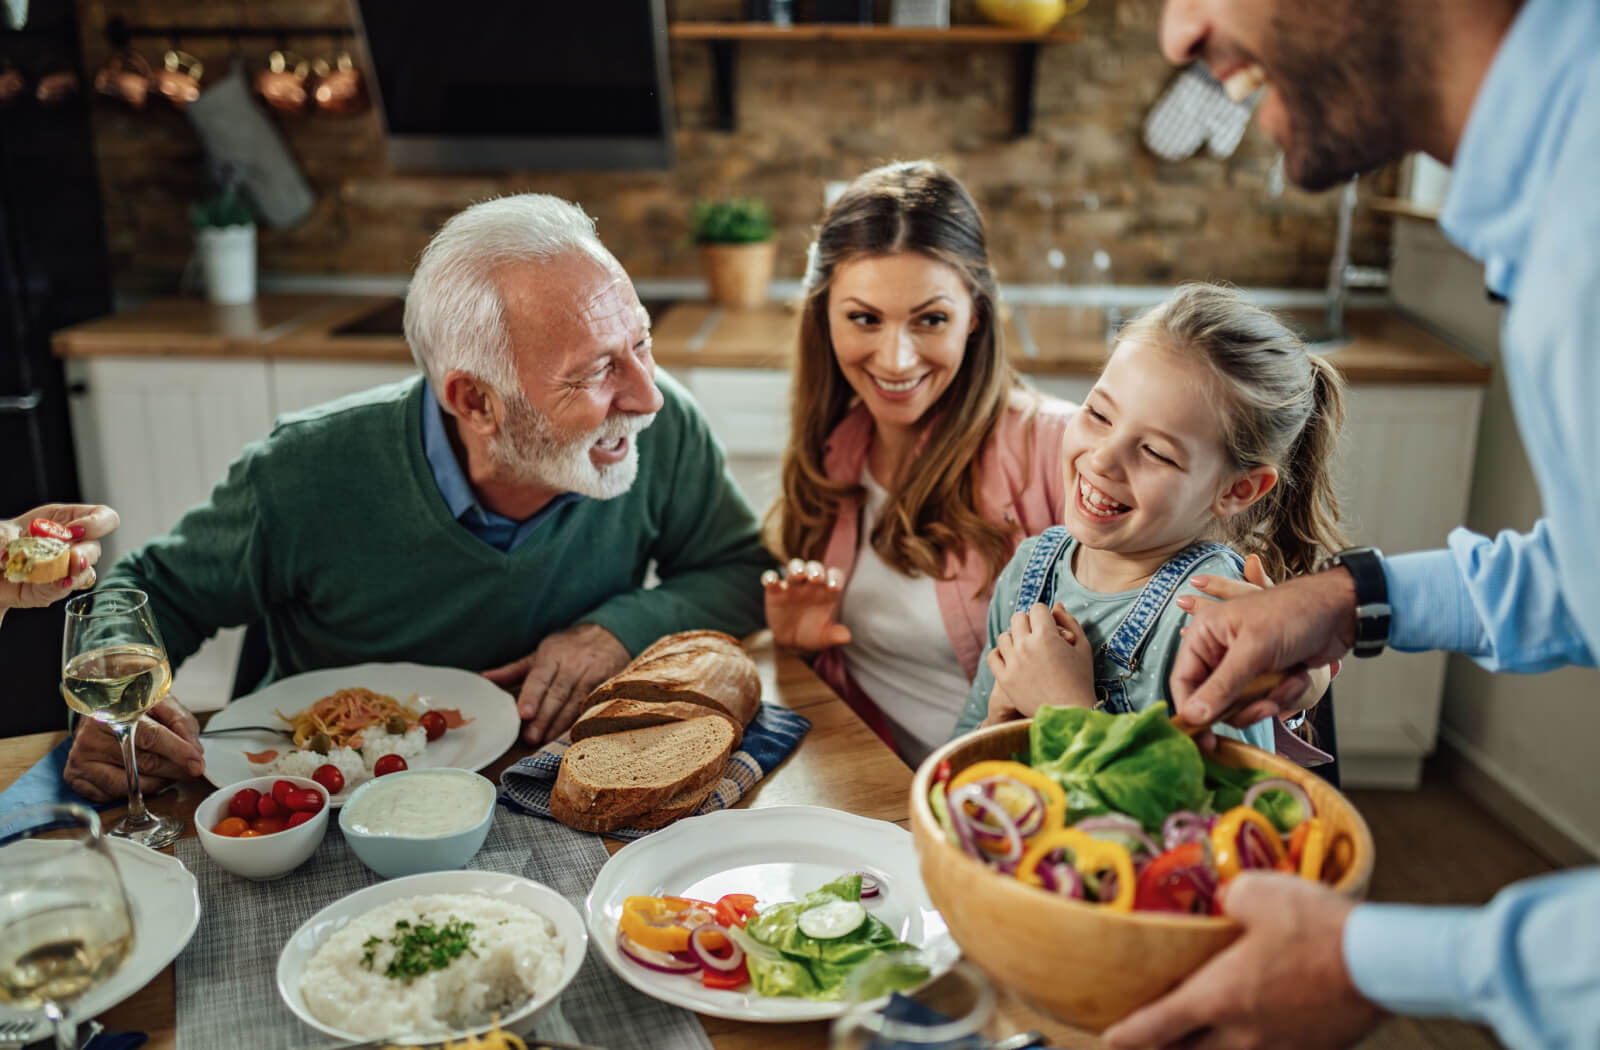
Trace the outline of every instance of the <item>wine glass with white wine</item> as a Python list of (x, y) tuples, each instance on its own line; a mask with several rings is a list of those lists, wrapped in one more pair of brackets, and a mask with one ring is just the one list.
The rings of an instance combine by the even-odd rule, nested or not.
[(75, 597), (67, 603), (63, 650), (62, 694), (71, 709), (106, 724), (120, 743), (129, 786), (128, 814), (108, 833), (156, 849), (178, 840), (185, 828), (183, 821), (156, 816), (146, 810), (139, 785), (135, 747), (136, 725), (141, 716), (167, 696), (171, 681), (169, 662), (145, 592), (130, 588), (108, 588)]
[(23, 807), (0, 819), (0, 1013), (41, 1010), (53, 1025), (57, 1050), (77, 1050), (77, 1025), (68, 1015), (70, 1004), (111, 977), (131, 950), (134, 934), (129, 904), (107, 839), (103, 836), (98, 815), (79, 805), (48, 804)]

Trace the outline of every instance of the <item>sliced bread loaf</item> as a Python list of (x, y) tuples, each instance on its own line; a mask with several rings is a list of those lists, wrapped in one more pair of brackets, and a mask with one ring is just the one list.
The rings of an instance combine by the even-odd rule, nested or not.
[(722, 711), (746, 726), (753, 720), (760, 706), (761, 686), (758, 669), (735, 638), (717, 631), (690, 631), (666, 636), (647, 648), (616, 675), (601, 684), (587, 697), (590, 706), (609, 699), (688, 702)]
[(574, 742), (597, 736), (672, 722), (684, 721), (709, 715), (726, 719), (735, 732), (733, 747), (737, 749), (742, 739), (744, 726), (731, 715), (717, 707), (709, 707), (684, 701), (656, 701), (628, 699), (613, 699), (591, 706), (571, 728), (571, 737)]
[(586, 831), (609, 831), (629, 824), (664, 805), (683, 806), (692, 795), (719, 780), (733, 747), (734, 732), (727, 719), (710, 715), (592, 737), (574, 743), (565, 754), (550, 797), (551, 814), (564, 824)]

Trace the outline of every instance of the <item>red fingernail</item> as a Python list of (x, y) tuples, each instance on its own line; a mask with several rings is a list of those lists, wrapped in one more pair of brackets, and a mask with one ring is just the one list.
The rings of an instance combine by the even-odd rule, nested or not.
[(87, 569), (88, 565), (86, 555), (80, 553), (78, 556), (78, 572), (81, 573)]
[(70, 530), (73, 540), (81, 540), (86, 534), (86, 528), (81, 525), (71, 525)]

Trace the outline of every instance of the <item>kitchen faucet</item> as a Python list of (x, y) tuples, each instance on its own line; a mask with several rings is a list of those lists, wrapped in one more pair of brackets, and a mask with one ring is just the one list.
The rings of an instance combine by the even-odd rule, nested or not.
[(1304, 338), (1314, 351), (1326, 352), (1348, 342), (1350, 337), (1345, 325), (1345, 312), (1350, 288), (1385, 288), (1388, 283), (1388, 272), (1380, 267), (1354, 265), (1350, 263), (1350, 245), (1357, 198), (1358, 177), (1353, 177), (1341, 190), (1334, 252), (1329, 264), (1324, 318), (1320, 326), (1315, 326), (1304, 333)]

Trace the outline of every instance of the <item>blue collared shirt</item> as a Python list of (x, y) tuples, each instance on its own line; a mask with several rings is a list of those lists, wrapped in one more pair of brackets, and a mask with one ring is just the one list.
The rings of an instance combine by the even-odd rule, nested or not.
[[(1476, 100), (1456, 156), (1451, 189), (1440, 221), (1449, 236), (1485, 264), (1490, 288), (1509, 301), (1502, 336), (1504, 367), (1515, 414), (1546, 514), (1529, 534), (1503, 533), (1494, 540), (1458, 529), (1446, 549), (1385, 559), (1393, 613), (1391, 643), (1401, 650), (1460, 650), (1492, 670), (1537, 671), (1565, 664), (1593, 666), (1600, 643), (1600, 349), (1600, 5), (1591, 0), (1527, 0), (1501, 45)], [(1484, 908), (1357, 907), (1346, 926), (1343, 945), (1347, 967), (1361, 993), (1384, 1007), (1401, 1012), (1455, 1016), (1490, 1024), (1511, 1047), (1600, 1047), (1600, 869), (1589, 868), (1514, 884)]]
[(520, 522), (499, 514), (481, 505), (457, 459), (445, 428), (442, 409), (430, 387), (423, 391), (421, 411), (423, 449), (439, 491), (451, 514), (476, 537), (503, 553), (512, 551), (558, 509), (583, 497), (573, 493), (560, 494), (530, 517)]

